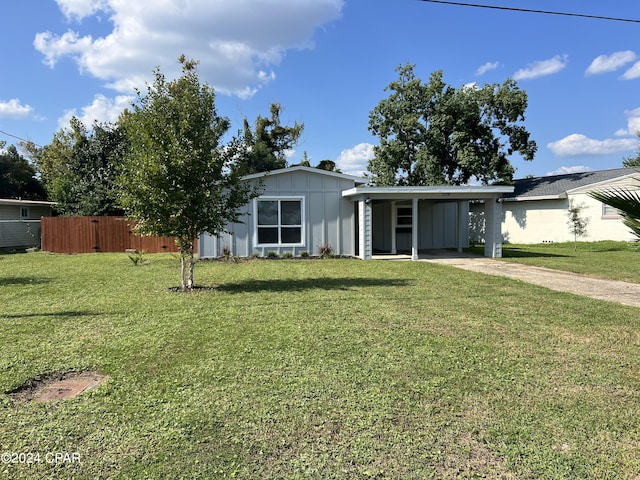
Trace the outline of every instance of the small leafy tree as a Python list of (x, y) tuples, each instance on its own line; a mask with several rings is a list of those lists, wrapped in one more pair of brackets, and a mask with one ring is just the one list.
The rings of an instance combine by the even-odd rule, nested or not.
[(183, 75), (168, 83), (160, 71), (156, 70), (153, 85), (148, 85), (146, 95), (138, 94), (138, 101), (132, 112), (126, 110), (119, 120), (129, 140), (129, 149), (122, 163), (120, 182), (122, 190), (121, 202), (129, 218), (137, 221), (137, 231), (146, 235), (174, 236), (179, 247), (181, 262), (181, 290), (193, 289), (194, 243), (197, 236), (205, 231), (215, 234), (223, 232), (226, 225), (240, 220), (240, 208), (259, 192), (241, 181), (238, 174), (229, 168), (236, 149), (222, 144), (222, 139), (229, 128), (229, 120), (216, 114), (214, 89), (205, 84), (201, 85), (196, 70), (197, 62), (180, 57), (183, 68)]
[(587, 235), (587, 231), (588, 219), (582, 216), (584, 208), (584, 204), (574, 204), (573, 200), (571, 200), (569, 205), (568, 214), (568, 223), (570, 231), (574, 237), (574, 252), (577, 252), (577, 238)]
[(0, 198), (20, 198), (34, 200), (42, 200), (46, 199), (46, 193), (43, 186), (38, 178), (36, 178), (36, 169), (19, 153), (17, 148), (13, 144), (3, 151), (6, 142), (0, 141)]
[(118, 191), (116, 183), (117, 167), (126, 149), (126, 140), (121, 130), (116, 125), (95, 123), (90, 131), (79, 119), (73, 117), (70, 122), (70, 128), (63, 128), (55, 134), (51, 143), (41, 148), (37, 148), (32, 144), (27, 146), (35, 160), (50, 199), (57, 202), (56, 209), (60, 214), (68, 216), (76, 215), (83, 216), (122, 215), (122, 209), (117, 205)]
[(640, 178), (635, 178), (639, 188), (637, 189), (618, 187), (611, 188), (606, 190), (590, 192), (589, 195), (593, 198), (618, 210), (623, 219), (623, 223), (628, 227), (636, 237), (640, 240)]

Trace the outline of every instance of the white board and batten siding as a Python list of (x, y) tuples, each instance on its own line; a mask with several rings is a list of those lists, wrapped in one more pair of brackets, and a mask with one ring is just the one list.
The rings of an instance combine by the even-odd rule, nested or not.
[[(245, 181), (262, 184), (261, 195), (243, 207), (242, 223), (228, 225), (229, 232), (216, 237), (206, 233), (201, 235), (199, 244), (200, 258), (214, 258), (223, 256), (225, 252), (231, 255), (245, 257), (256, 255), (265, 257), (272, 251), (280, 255), (288, 253), (299, 257), (304, 251), (310, 255), (319, 255), (321, 247), (330, 246), (335, 255), (355, 255), (355, 206), (352, 201), (341, 196), (341, 192), (354, 187), (357, 179), (351, 176), (304, 167), (299, 167), (271, 172), (265, 175), (252, 175), (245, 177)], [(258, 206), (260, 201), (286, 201), (299, 202), (301, 212), (300, 239), (292, 243), (281, 239), (275, 242), (262, 243), (258, 235)]]

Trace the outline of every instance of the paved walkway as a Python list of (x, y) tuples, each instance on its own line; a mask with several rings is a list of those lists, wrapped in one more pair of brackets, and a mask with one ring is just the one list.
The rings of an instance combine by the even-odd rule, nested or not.
[[(501, 276), (515, 279), (545, 287), (551, 289), (632, 306), (640, 307), (640, 284), (595, 278), (573, 273), (519, 264), (483, 257), (464, 254), (448, 251), (434, 251), (434, 253), (420, 254), (420, 260), (449, 265), (459, 268), (491, 275)], [(381, 258), (403, 260), (408, 260), (409, 256), (378, 256), (374, 258)]]
[(552, 289), (590, 297), (602, 300), (611, 301), (633, 306), (640, 307), (640, 284), (595, 278), (573, 273), (519, 264), (482, 257), (425, 256), (424, 260), (453, 266), (464, 269), (491, 275), (502, 276), (519, 280)]

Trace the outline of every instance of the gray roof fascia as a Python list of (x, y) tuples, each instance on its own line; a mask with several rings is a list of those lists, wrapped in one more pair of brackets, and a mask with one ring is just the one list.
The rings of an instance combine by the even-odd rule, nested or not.
[(513, 193), (514, 186), (433, 186), (411, 187), (381, 187), (359, 186), (342, 192), (342, 197), (360, 197), (369, 196), (373, 198), (448, 198), (469, 199), (488, 198), (508, 193)]

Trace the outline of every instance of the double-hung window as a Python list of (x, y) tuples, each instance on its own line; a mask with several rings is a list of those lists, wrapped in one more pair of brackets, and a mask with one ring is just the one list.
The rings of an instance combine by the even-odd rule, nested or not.
[(304, 199), (301, 197), (264, 197), (255, 200), (255, 210), (257, 245), (285, 246), (299, 246), (303, 244)]

